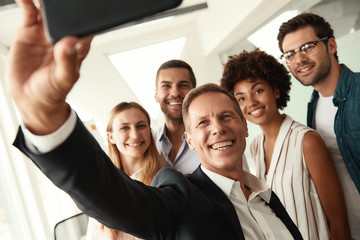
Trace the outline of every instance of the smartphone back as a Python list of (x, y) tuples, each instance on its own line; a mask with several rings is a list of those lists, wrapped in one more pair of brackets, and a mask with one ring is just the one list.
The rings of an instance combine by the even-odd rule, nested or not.
[(65, 36), (73, 36), (82, 37), (106, 31), (126, 23), (147, 17), (178, 6), (183, 0), (42, 0), (42, 13), (47, 32), (48, 38), (53, 44)]

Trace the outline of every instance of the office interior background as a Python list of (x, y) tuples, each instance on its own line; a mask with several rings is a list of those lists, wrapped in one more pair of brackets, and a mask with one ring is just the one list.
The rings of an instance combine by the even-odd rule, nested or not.
[[(81, 77), (70, 94), (67, 101), (76, 111), (105, 149), (105, 128), (110, 110), (118, 103), (124, 101), (136, 101), (143, 105), (151, 116), (153, 129), (163, 124), (163, 116), (154, 98), (155, 86), (155, 73), (161, 63), (170, 59), (183, 59), (192, 66), (196, 76), (198, 85), (210, 82), (219, 83), (224, 64), (230, 55), (239, 54), (243, 49), (251, 51), (257, 47), (277, 57), (281, 55), (276, 38), (280, 24), (301, 12), (312, 12), (323, 16), (333, 27), (338, 46), (339, 60), (354, 71), (360, 71), (359, 57), (360, 53), (360, 0), (184, 0), (179, 7), (159, 17), (140, 22), (135, 22), (111, 31), (97, 35), (94, 39), (91, 50), (81, 69)], [(0, 221), (0, 240), (21, 239), (35, 240), (53, 239), (53, 228), (56, 223), (79, 212), (72, 200), (64, 193), (56, 188), (27, 158), (11, 145), (20, 121), (13, 103), (5, 91), (7, 79), (6, 66), (11, 43), (21, 20), (21, 12), (13, 0), (0, 0)], [(312, 87), (304, 87), (293, 78), (289, 106), (283, 110), (295, 120), (306, 124), (306, 107), (312, 91)], [(247, 145), (261, 131), (255, 126), (248, 122), (249, 134)], [(246, 153), (250, 160), (248, 149)]]

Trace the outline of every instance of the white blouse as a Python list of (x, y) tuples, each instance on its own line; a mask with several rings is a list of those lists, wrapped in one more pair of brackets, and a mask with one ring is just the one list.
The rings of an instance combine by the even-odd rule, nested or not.
[(266, 170), (264, 150), (263, 141), (264, 143), (264, 136), (262, 133), (254, 139), (251, 145), (252, 149), (252, 157), (255, 163), (256, 169), (256, 176), (266, 183), (278, 196), (290, 216), (299, 229), (304, 239), (314, 240), (321, 239), (330, 239), (330, 235), (325, 212), (323, 211), (319, 197), (306, 165), (302, 148), (302, 143), (305, 133), (314, 130), (291, 119), (291, 117), (285, 115), (285, 118), (282, 124), (277, 138), (275, 144), (271, 161), (267, 175), (265, 174)]

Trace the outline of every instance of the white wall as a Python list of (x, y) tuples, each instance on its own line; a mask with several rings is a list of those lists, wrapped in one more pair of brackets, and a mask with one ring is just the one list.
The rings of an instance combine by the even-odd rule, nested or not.
[(360, 60), (359, 62), (360, 54), (360, 30), (359, 30), (351, 34), (347, 35), (346, 35), (337, 39), (338, 53), (339, 61), (340, 63), (344, 63), (354, 72), (360, 72)]

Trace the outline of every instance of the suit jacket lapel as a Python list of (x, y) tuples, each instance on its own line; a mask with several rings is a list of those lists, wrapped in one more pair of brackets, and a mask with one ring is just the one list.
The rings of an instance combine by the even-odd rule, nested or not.
[(236, 211), (230, 200), (228, 198), (216, 184), (202, 171), (199, 166), (191, 175), (189, 178), (191, 182), (196, 185), (200, 189), (201, 189), (204, 194), (207, 195), (210, 200), (216, 205), (221, 208), (233, 226), (238, 235), (240, 239), (245, 239), (242, 230)]

